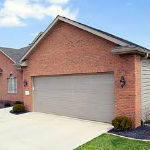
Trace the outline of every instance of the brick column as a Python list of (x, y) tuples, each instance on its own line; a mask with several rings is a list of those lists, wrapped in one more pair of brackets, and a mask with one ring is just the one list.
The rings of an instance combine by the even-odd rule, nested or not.
[[(117, 69), (115, 72), (115, 114), (116, 116), (123, 115), (127, 116), (131, 118), (133, 122), (133, 127), (137, 127), (140, 125), (141, 115), (141, 104), (140, 78), (140, 56), (135, 55), (131, 55), (127, 57), (125, 56), (121, 56), (122, 60), (122, 62), (120, 62), (120, 69)], [(126, 85), (122, 88), (120, 85), (120, 77), (123, 76), (124, 76), (126, 81)]]

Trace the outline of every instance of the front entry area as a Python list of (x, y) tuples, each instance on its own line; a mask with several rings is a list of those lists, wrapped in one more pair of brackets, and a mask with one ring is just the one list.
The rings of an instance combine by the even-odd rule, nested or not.
[(106, 74), (102, 74), (97, 74), (70, 75), (58, 76), (36, 77), (33, 78), (34, 92), (33, 98), (34, 96), (33, 108), (35, 112), (41, 112), (59, 115), (90, 120), (106, 122), (111, 122), (114, 116), (114, 106), (115, 102), (114, 97), (114, 78), (113, 74), (105, 73)]

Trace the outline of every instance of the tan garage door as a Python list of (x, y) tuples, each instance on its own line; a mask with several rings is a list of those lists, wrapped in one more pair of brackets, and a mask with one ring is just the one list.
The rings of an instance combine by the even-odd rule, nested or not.
[(33, 78), (34, 86), (34, 111), (54, 114), (72, 117), (85, 119), (90, 120), (94, 120), (98, 121), (109, 122), (113, 119), (114, 113), (114, 78), (112, 74), (94, 74), (90, 75), (72, 75), (49, 77), (37, 77)]

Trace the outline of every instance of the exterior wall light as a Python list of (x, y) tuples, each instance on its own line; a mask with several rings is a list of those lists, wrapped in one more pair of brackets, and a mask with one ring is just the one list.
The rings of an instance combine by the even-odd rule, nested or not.
[(121, 87), (123, 88), (125, 86), (126, 82), (124, 76), (121, 76), (120, 83)]
[(3, 72), (3, 69), (0, 68), (0, 74), (4, 73)]
[(27, 80), (25, 78), (23, 84), (24, 82), (24, 86), (27, 86)]

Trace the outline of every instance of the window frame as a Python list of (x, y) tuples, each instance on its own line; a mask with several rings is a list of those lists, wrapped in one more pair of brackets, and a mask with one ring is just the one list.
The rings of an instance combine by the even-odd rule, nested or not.
[(15, 77), (11, 74), (9, 78), (7, 78), (7, 83), (8, 89), (7, 90), (9, 94), (17, 94), (17, 78)]

